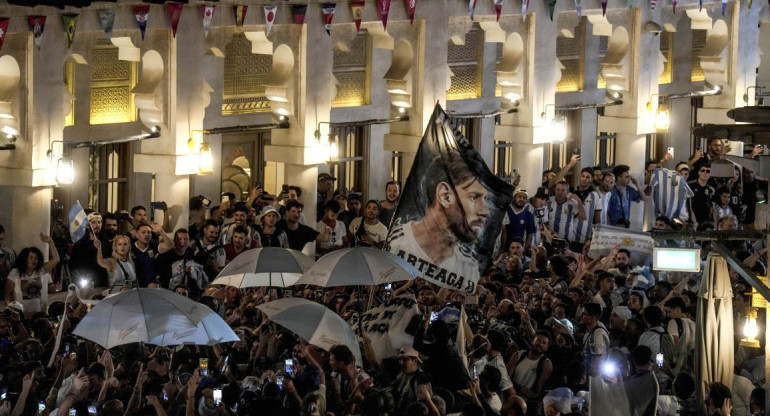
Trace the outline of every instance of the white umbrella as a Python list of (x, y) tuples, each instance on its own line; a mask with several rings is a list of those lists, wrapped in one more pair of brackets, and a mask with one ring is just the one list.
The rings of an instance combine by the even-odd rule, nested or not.
[(193, 329), (179, 329), (159, 335), (148, 341), (147, 343), (155, 345), (166, 346), (190, 344), (197, 345), (207, 345), (212, 346), (220, 343), (241, 341), (238, 336), (218, 314), (212, 313), (206, 317)]
[(707, 386), (715, 382), (720, 382), (728, 386), (732, 386), (734, 363), (734, 343), (732, 305), (732, 292), (727, 265), (725, 259), (715, 253), (710, 253), (707, 258), (698, 295), (698, 300), (696, 322), (696, 378), (701, 402), (705, 397)]
[(313, 259), (295, 250), (273, 247), (247, 250), (234, 258), (219, 274), (212, 284), (228, 285), (240, 288), (253, 287), (285, 287), (292, 286), (299, 278), (303, 272), (313, 265)]
[(308, 269), (296, 283), (297, 285), (304, 284), (324, 287), (347, 286), (370, 286), (413, 279), (420, 274), (418, 270), (401, 258), (389, 252), (371, 248), (357, 247), (348, 249), (336, 250), (320, 258), (313, 266)]
[(120, 293), (106, 298), (94, 306), (90, 312), (85, 315), (72, 333), (92, 341), (108, 349), (120, 345), (136, 342), (148, 342), (155, 337), (176, 331), (186, 331), (195, 330), (199, 323), (214, 312), (206, 306), (166, 289), (139, 288)]
[(349, 347), (355, 356), (358, 366), (363, 364), (357, 339), (349, 324), (338, 315), (321, 304), (301, 298), (283, 298), (257, 306), (259, 310), (266, 314), (271, 321), (293, 332), (310, 343), (328, 351), (332, 346), (341, 344)]

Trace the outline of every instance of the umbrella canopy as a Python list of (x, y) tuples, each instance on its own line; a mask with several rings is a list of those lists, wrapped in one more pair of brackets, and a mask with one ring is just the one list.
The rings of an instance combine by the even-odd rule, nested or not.
[(364, 247), (336, 250), (322, 257), (308, 270), (302, 276), (295, 284), (305, 284), (324, 287), (347, 286), (366, 286), (382, 284), (413, 279), (420, 274), (418, 270), (401, 258), (387, 251)]
[(266, 314), (271, 321), (293, 332), (304, 339), (309, 343), (328, 351), (332, 346), (340, 344), (348, 346), (354, 354), (359, 366), (363, 363), (357, 339), (349, 324), (338, 315), (321, 304), (301, 298), (283, 298), (257, 306), (259, 310)]
[(240, 288), (253, 287), (287, 287), (293, 285), (305, 271), (313, 265), (313, 259), (295, 250), (273, 247), (247, 250), (234, 258), (219, 274), (212, 284), (219, 284), (232, 286)]
[(696, 374), (700, 403), (705, 399), (707, 385), (719, 381), (729, 387), (732, 386), (734, 359), (734, 345), (732, 299), (732, 290), (726, 261), (716, 253), (710, 253), (707, 258), (698, 295), (695, 342), (696, 342)]
[(207, 345), (212, 346), (220, 343), (241, 341), (236, 334), (218, 314), (212, 313), (203, 319), (194, 329), (182, 330), (179, 329), (159, 335), (148, 341), (149, 344), (164, 346), (182, 345), (186, 344), (203, 345)]
[(206, 306), (166, 289), (139, 288), (120, 293), (106, 298), (94, 306), (90, 312), (85, 315), (73, 332), (76, 335), (88, 339), (108, 349), (120, 345), (136, 342), (148, 342), (155, 337), (176, 331), (188, 331), (195, 330), (199, 323), (214, 312)]

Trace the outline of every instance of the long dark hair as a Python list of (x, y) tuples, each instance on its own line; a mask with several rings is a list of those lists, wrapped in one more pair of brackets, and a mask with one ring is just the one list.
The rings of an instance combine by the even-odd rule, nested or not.
[(36, 254), (38, 258), (38, 262), (37, 267), (34, 271), (41, 271), (43, 267), (44, 263), (43, 253), (38, 248), (33, 246), (25, 248), (21, 251), (17, 259), (16, 266), (20, 274), (26, 274), (27, 270), (28, 258), (30, 254)]

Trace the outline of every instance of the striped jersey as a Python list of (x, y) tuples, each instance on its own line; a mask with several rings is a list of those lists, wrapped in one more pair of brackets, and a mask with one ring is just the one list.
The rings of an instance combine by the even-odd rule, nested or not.
[(683, 177), (676, 172), (665, 168), (656, 168), (653, 172), (651, 177), (650, 186), (652, 190), (651, 194), (655, 209), (655, 216), (665, 216), (672, 219), (680, 218), (682, 213), (686, 211), (686, 200), (694, 195), (693, 192)]
[(583, 243), (591, 237), (593, 231), (594, 213), (597, 209), (597, 208), (603, 212), (601, 205), (603, 201), (603, 196), (598, 191), (594, 190), (593, 192), (589, 193), (583, 201), (585, 207), (587, 219), (584, 221), (577, 218), (574, 229), (574, 237), (572, 241)]
[(594, 210), (600, 212), (599, 224), (608, 224), (607, 210), (610, 194), (609, 192), (604, 193), (598, 188), (595, 192), (597, 197), (597, 201)]
[(578, 219), (577, 217), (578, 213), (577, 203), (573, 200), (568, 198), (563, 203), (559, 204), (554, 196), (549, 199), (546, 205), (547, 213), (551, 228), (557, 237), (571, 241), (574, 239), (575, 225)]
[(733, 215), (733, 212), (729, 204), (728, 205), (723, 207), (715, 202), (712, 203), (715, 218), (714, 219), (715, 224), (717, 223), (719, 219), (727, 215)]

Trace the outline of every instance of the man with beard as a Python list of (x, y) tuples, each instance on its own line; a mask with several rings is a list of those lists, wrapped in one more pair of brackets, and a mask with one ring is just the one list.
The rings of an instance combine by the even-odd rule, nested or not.
[(103, 224), (101, 233), (99, 233), (99, 238), (102, 244), (102, 253), (105, 258), (112, 257), (112, 245), (114, 240), (118, 233), (118, 219), (116, 215), (112, 213), (106, 213), (103, 217)]
[(630, 268), (630, 257), (631, 255), (629, 250), (620, 247), (614, 257), (614, 267), (624, 274), (628, 272)]
[(144, 223), (138, 225), (134, 230), (137, 237), (131, 247), (131, 256), (135, 266), (137, 281), (140, 287), (145, 287), (156, 277), (155, 266), (155, 257), (159, 248), (151, 243), (152, 235), (152, 229), (149, 224)]
[(509, 364), (509, 368), (515, 390), (518, 394), (526, 399), (528, 406), (535, 406), (544, 387), (550, 378), (553, 369), (552, 362), (545, 355), (549, 348), (551, 337), (547, 331), (538, 331), (534, 336), (531, 349), (519, 351), (513, 354), (509, 361), (514, 365)]
[(601, 167), (602, 166), (595, 166), (592, 168), (593, 172), (593, 176), (592, 183), (595, 189), (599, 187), (603, 178), (604, 173)]
[(99, 236), (102, 229), (102, 217), (100, 213), (96, 212), (91, 212), (88, 216), (90, 227), (87, 228), (87, 236), (81, 239), (73, 245), (69, 263), (70, 272), (73, 280), (78, 282), (85, 279), (91, 282), (94, 287), (106, 287), (108, 278), (106, 270), (99, 266), (96, 261), (97, 250), (94, 246), (93, 240)]
[(510, 247), (511, 242), (516, 238), (518, 238), (525, 242), (524, 247), (527, 251), (531, 246), (533, 237), (537, 231), (534, 214), (526, 208), (529, 197), (526, 190), (520, 188), (514, 192), (512, 205), (507, 208), (505, 220), (508, 222), (504, 226), (504, 237), (505, 243), (502, 247)]
[(233, 232), (236, 227), (244, 227), (247, 231), (247, 240), (246, 244), (248, 248), (262, 248), (261, 241), (261, 237), (257, 229), (246, 223), (247, 222), (249, 210), (245, 203), (236, 203), (234, 210), (233, 217), (234, 222), (222, 228), (219, 238), (219, 244), (223, 246), (231, 241)]
[(387, 244), (388, 250), (402, 258), (420, 270), (427, 278), (447, 284), (458, 290), (473, 291), (479, 278), (479, 269), (472, 247), (480, 236), (490, 212), (486, 199), (488, 192), (487, 188), (481, 183), (458, 153), (450, 152), (446, 155), (438, 156), (432, 160), (425, 173), (422, 186), (427, 195), (427, 204), (423, 217), (416, 221), (411, 221), (392, 229)]
[(586, 221), (587, 219), (585, 207), (581, 199), (575, 194), (569, 192), (568, 184), (564, 181), (559, 181), (555, 187), (555, 195), (549, 199), (547, 204), (549, 224), (555, 235), (560, 238), (569, 241), (573, 241), (576, 220)]
[[(688, 181), (698, 181), (700, 168), (706, 165), (710, 165), (713, 162), (722, 158), (725, 153), (729, 152), (729, 147), (725, 148), (724, 143), (721, 138), (711, 137), (707, 143), (707, 152), (704, 156), (703, 152), (699, 147), (695, 153), (687, 163), (693, 168), (689, 172)], [(709, 180), (710, 184), (713, 184), (714, 180)]]
[(197, 262), (203, 265), (209, 280), (213, 280), (225, 266), (226, 262), (226, 252), (224, 248), (218, 241), (220, 232), (218, 224), (215, 220), (209, 219), (204, 224), (202, 228), (202, 237), (194, 243), (193, 251)]
[(389, 181), (386, 185), (386, 199), (381, 201), (380, 204), (379, 221), (387, 227), (389, 226), (396, 209), (400, 195), (400, 184), (395, 181)]
[(207, 279), (202, 267), (194, 261), (194, 253), (192, 248), (188, 247), (189, 237), (188, 231), (182, 228), (176, 231), (174, 235), (174, 248), (158, 256), (156, 262), (156, 267), (159, 281), (162, 287), (167, 288), (175, 288), (180, 285), (183, 285), (190, 289), (190, 297), (194, 299), (198, 298), (207, 283)]

